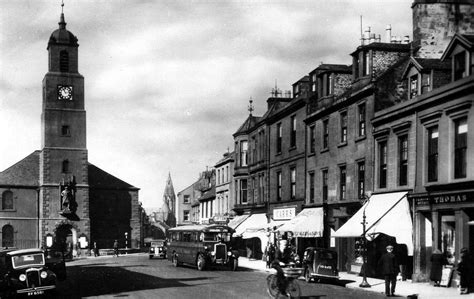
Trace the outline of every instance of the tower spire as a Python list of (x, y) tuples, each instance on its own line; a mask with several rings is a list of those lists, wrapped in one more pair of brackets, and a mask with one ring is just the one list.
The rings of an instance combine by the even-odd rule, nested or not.
[(62, 0), (61, 7), (61, 11), (60, 22), (57, 24), (59, 24), (59, 28), (61, 29), (65, 29), (66, 28), (66, 24), (64, 16), (63, 7), (64, 9), (64, 0)]

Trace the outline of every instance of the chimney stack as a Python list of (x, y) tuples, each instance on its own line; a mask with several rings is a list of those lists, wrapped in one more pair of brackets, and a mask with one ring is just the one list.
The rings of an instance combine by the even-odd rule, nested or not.
[(386, 26), (386, 41), (387, 43), (391, 43), (392, 41), (391, 31), (392, 29), (390, 24)]

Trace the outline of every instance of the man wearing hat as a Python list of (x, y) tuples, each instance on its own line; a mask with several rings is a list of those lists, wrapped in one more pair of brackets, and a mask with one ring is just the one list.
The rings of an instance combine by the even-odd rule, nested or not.
[(387, 252), (379, 259), (378, 264), (380, 270), (384, 277), (385, 281), (385, 292), (386, 296), (394, 296), (395, 289), (396, 285), (396, 278), (399, 272), (399, 267), (398, 262), (396, 257), (393, 253), (393, 246), (389, 244), (386, 248)]

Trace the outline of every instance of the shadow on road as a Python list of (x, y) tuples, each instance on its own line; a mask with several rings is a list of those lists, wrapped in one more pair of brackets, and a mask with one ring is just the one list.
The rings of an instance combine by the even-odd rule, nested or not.
[(127, 270), (126, 267), (116, 267), (102, 266), (100, 264), (68, 266), (68, 277), (66, 281), (58, 282), (58, 293), (61, 298), (79, 298), (93, 296), (110, 295), (121, 296), (120, 293), (152, 289), (176, 287), (192, 286), (185, 283), (191, 281), (198, 281), (200, 280), (207, 281), (214, 278), (210, 277), (188, 278), (162, 278), (132, 271)]

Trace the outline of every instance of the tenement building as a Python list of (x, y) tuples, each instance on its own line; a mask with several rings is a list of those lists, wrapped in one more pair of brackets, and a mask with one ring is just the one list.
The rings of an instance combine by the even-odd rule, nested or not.
[(141, 239), (140, 220), (140, 208), (137, 188), (119, 179), (88, 162), (88, 153), (86, 141), (86, 117), (84, 91), (84, 78), (78, 71), (78, 38), (66, 29), (65, 14), (61, 14), (59, 28), (52, 33), (48, 42), (48, 70), (43, 80), (43, 95), (41, 121), (42, 147), (7, 169), (0, 173), (0, 191), (2, 203), (0, 213), (1, 241), (3, 246), (15, 246), (20, 248), (37, 247), (50, 247), (71, 254), (86, 250), (93, 241), (101, 248), (111, 248), (115, 239), (119, 240), (120, 246), (138, 247)]

